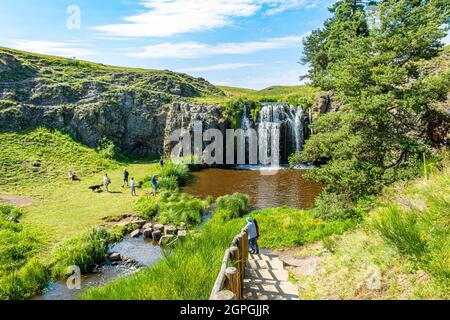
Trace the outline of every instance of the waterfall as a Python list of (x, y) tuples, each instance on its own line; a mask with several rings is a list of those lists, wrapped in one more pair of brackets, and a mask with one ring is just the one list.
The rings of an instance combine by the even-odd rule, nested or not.
[(249, 120), (248, 111), (248, 106), (245, 106), (244, 108), (243, 115), (241, 121), (241, 130), (242, 128), (245, 132), (246, 131), (252, 127), (252, 124), (250, 118)]
[[(264, 160), (269, 154), (272, 158), (272, 163), (280, 160), (280, 149), (282, 149), (284, 156), (283, 160), (286, 161), (286, 157), (292, 153), (302, 151), (305, 139), (305, 123), (308, 116), (301, 107), (297, 108), (287, 103), (268, 103), (262, 105), (257, 126), (258, 130), (260, 155), (260, 163), (265, 164)], [(271, 149), (276, 148), (275, 151)]]

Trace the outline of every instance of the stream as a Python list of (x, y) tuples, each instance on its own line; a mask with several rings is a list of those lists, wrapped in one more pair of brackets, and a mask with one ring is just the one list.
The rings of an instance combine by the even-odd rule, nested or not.
[(109, 247), (109, 252), (116, 252), (123, 256), (133, 259), (137, 262), (131, 265), (123, 262), (114, 263), (110, 261), (105, 262), (94, 272), (86, 275), (82, 275), (81, 280), (81, 288), (76, 290), (70, 290), (66, 284), (66, 280), (51, 282), (42, 294), (33, 298), (33, 300), (76, 300), (78, 294), (89, 288), (97, 287), (117, 278), (129, 276), (144, 267), (148, 267), (159, 261), (163, 256), (162, 249), (158, 246), (154, 245), (150, 242), (144, 240), (143, 237), (133, 238), (127, 236), (120, 242)]

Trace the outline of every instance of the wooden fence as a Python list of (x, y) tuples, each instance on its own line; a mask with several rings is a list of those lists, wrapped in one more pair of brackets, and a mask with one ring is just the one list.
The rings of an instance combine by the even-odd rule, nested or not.
[(230, 247), (226, 251), (222, 262), (221, 269), (217, 278), (210, 296), (210, 300), (241, 300), (243, 295), (243, 285), (245, 277), (246, 266), (248, 259), (248, 254), (249, 250), (248, 245), (248, 231), (245, 227), (233, 240)]

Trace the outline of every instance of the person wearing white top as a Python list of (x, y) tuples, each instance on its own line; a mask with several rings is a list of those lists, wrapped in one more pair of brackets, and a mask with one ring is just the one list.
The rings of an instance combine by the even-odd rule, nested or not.
[(131, 194), (133, 196), (137, 196), (135, 186), (135, 182), (134, 178), (131, 178), (130, 184)]
[(109, 192), (109, 186), (111, 182), (111, 181), (107, 174), (105, 174), (105, 176), (103, 180), (103, 184), (106, 190), (106, 192)]

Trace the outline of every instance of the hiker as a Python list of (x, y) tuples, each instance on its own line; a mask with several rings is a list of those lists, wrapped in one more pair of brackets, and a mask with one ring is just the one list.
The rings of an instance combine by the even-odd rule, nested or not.
[(127, 187), (129, 186), (128, 180), (129, 178), (129, 173), (126, 168), (125, 170), (124, 168), (123, 175), (123, 183), (122, 188), (124, 188), (126, 183)]
[(164, 159), (163, 160), (162, 156), (159, 163), (160, 165), (161, 170), (164, 166)]
[(78, 181), (80, 180), (76, 174), (75, 172), (69, 171), (69, 180), (72, 181)]
[(153, 195), (156, 196), (158, 187), (158, 175), (153, 175), (151, 179), (151, 183), (154, 191), (153, 190)]
[(137, 196), (136, 192), (135, 183), (134, 177), (132, 177), (130, 183), (131, 195), (133, 196)]
[(257, 247), (257, 243), (256, 241), (258, 236), (256, 226), (252, 218), (249, 217), (246, 219), (247, 223), (246, 227), (248, 230), (248, 240), (250, 251), (250, 253), (255, 254), (259, 254), (259, 248)]
[(105, 174), (105, 176), (103, 180), (103, 184), (106, 190), (106, 192), (109, 192), (109, 188), (108, 190), (110, 183), (111, 185), (111, 180), (108, 176), (108, 174)]
[(253, 223), (255, 224), (257, 236), (254, 241), (256, 249), (256, 253), (259, 254), (259, 247), (258, 242), (260, 235), (259, 230), (259, 226), (257, 221), (254, 217), (253, 219)]

